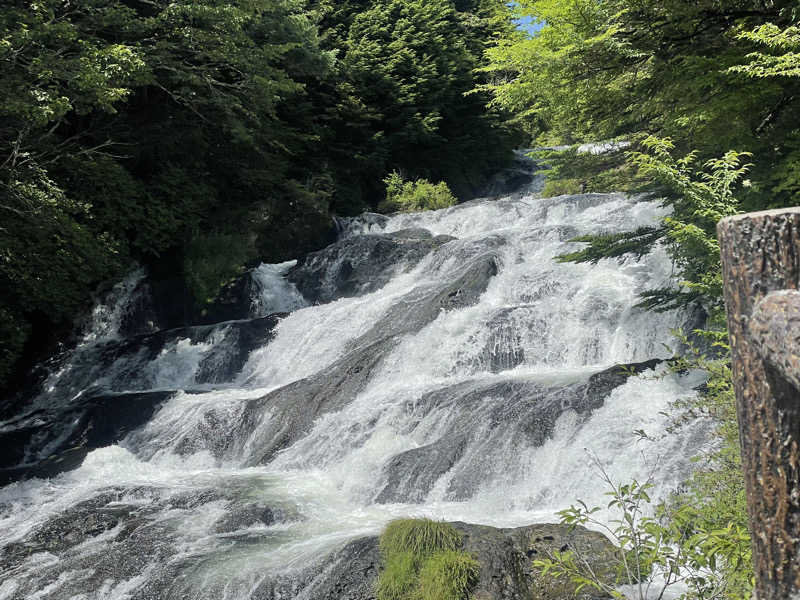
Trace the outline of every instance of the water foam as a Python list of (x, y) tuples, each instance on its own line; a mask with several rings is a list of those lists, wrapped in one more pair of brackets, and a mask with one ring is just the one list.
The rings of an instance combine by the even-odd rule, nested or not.
[[(554, 520), (555, 512), (581, 498), (592, 504), (603, 500), (589, 450), (615, 479), (644, 478), (657, 465), (657, 496), (671, 491), (689, 473), (689, 459), (704, 442), (703, 424), (669, 435), (664, 413), (676, 399), (693, 393), (700, 376), (647, 373), (613, 389), (600, 406), (564, 405), (564, 390), (584, 390), (591, 375), (614, 364), (669, 357), (670, 330), (684, 322), (681, 313), (648, 314), (634, 307), (640, 291), (671, 284), (671, 264), (661, 249), (643, 258), (584, 265), (555, 263), (553, 257), (578, 247), (568, 240), (578, 234), (610, 232), (653, 223), (665, 213), (658, 203), (619, 194), (594, 194), (547, 199), (528, 196), (470, 203), (436, 212), (396, 215), (380, 223), (353, 220), (341, 229), (349, 236), (421, 228), (458, 238), (437, 248), (415, 266), (402, 269), (379, 291), (310, 307), (284, 277), (293, 264), (263, 265), (254, 272), (253, 317), (274, 311), (291, 312), (278, 323), (270, 342), (253, 350), (241, 372), (228, 381), (197, 390), (196, 375), (200, 361), (225, 338), (224, 328), (198, 342), (178, 337), (142, 368), (138, 386), (177, 390), (149, 422), (116, 445), (92, 451), (80, 468), (48, 480), (30, 480), (0, 488), (0, 545), (25, 544), (52, 520), (72, 515), (77, 522), (104, 511), (119, 515), (114, 526), (68, 549), (45, 544), (4, 574), (0, 598), (137, 598), (153, 585), (161, 597), (248, 598), (271, 576), (297, 571), (355, 536), (376, 532), (391, 518), (410, 515), (511, 526)], [(258, 403), (272, 392), (341, 375), (350, 358), (375, 351), (379, 357), (360, 385), (340, 393), (340, 402), (321, 412), (267, 461), (259, 461), (258, 430), (283, 414), (281, 405)], [(419, 470), (405, 470), (397, 457), (420, 457), (436, 447), (451, 459), (418, 498), (391, 478), (420, 477)], [(141, 532), (141, 566), (109, 576), (88, 571), (86, 564), (117, 552), (134, 552), (121, 537)], [(475, 301), (460, 305), (443, 292), (448, 282), (480, 272), (475, 266), (490, 263), (494, 271)], [(284, 516), (274, 522), (246, 522), (232, 531), (219, 531), (221, 518), (253, 506), (270, 507)], [(96, 332), (86, 337), (88, 343), (115, 336), (115, 309), (98, 310)], [(638, 443), (632, 432), (641, 429), (662, 439), (656, 444)], [(306, 398), (296, 397), (294, 410), (303, 411)], [(157, 544), (170, 548), (168, 557), (158, 555)]]

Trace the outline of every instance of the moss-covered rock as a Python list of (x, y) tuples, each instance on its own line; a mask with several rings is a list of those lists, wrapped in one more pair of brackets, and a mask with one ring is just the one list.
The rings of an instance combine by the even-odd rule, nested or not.
[[(555, 550), (571, 548), (581, 553), (598, 572), (608, 571), (610, 579), (617, 550), (602, 534), (578, 527), (571, 531), (564, 525), (538, 524), (515, 528), (500, 529), (488, 526), (454, 522), (447, 525), (461, 537), (457, 555), (471, 557), (477, 564), (477, 577), (470, 587), (469, 600), (592, 600), (602, 598), (591, 591), (576, 596), (572, 585), (544, 576), (533, 567), (533, 561)], [(328, 558), (324, 564), (308, 571), (305, 583), (299, 583), (304, 598), (311, 600), (375, 600), (379, 575), (383, 567), (378, 536), (355, 539)], [(413, 557), (406, 556), (406, 560), (413, 562)], [(279, 598), (268, 594), (264, 598)], [(439, 562), (452, 562), (447, 558)]]

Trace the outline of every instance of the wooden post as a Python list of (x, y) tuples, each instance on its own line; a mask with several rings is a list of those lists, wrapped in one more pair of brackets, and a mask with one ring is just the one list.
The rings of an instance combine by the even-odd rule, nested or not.
[(800, 592), (800, 291), (800, 208), (746, 214), (723, 219), (718, 226), (733, 372), (756, 580), (756, 597), (761, 600), (781, 600), (791, 598)]

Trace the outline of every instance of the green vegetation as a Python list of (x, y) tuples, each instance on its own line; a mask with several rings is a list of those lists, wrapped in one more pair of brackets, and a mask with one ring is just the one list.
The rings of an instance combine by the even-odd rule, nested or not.
[(445, 182), (434, 184), (424, 179), (416, 181), (404, 181), (397, 172), (392, 172), (384, 181), (386, 185), (386, 199), (378, 205), (379, 212), (409, 212), (440, 209), (455, 205), (457, 201)]
[(461, 535), (455, 528), (448, 524), (427, 519), (399, 519), (389, 523), (380, 538), (380, 549), (384, 557), (396, 553), (410, 552), (417, 556), (426, 557), (436, 552), (448, 550), (457, 550), (461, 544)]
[[(665, 540), (682, 554), (675, 558), (661, 552), (651, 565), (669, 576), (672, 560), (687, 577), (692, 598), (748, 598), (751, 584), (742, 475), (738, 461), (739, 445), (728, 362), (716, 224), (720, 218), (740, 212), (800, 205), (800, 8), (795, 1), (701, 0), (695, 2), (644, 0), (526, 0), (516, 3), (517, 14), (540, 23), (538, 32), (508, 35), (489, 50), (491, 80), (480, 89), (493, 92), (495, 105), (514, 112), (516, 121), (538, 145), (576, 144), (601, 140), (629, 141), (630, 147), (598, 155), (579, 155), (576, 149), (544, 155), (552, 168), (545, 192), (552, 195), (582, 191), (627, 191), (652, 193), (673, 210), (658, 226), (619, 233), (578, 238), (587, 245), (559, 260), (594, 262), (627, 254), (639, 257), (658, 243), (667, 247), (681, 279), (677, 287), (644, 292), (641, 306), (657, 310), (698, 303), (710, 316), (703, 336), (713, 351), (684, 359), (686, 368), (704, 368), (711, 378), (692, 405), (677, 407), (687, 419), (700, 412), (717, 420), (720, 449), (705, 457), (684, 493), (659, 509), (654, 519), (624, 521), (620, 534), (642, 533), (647, 540)], [(647, 501), (637, 483), (624, 489), (611, 483), (618, 502)], [(574, 567), (562, 560), (560, 568), (575, 576)], [(587, 515), (574, 511), (570, 518), (582, 520)]]
[(797, 67), (800, 12), (795, 2), (772, 2), (703, 0), (695, 3), (619, 0), (599, 3), (586, 0), (529, 0), (517, 4), (517, 12), (543, 24), (538, 33), (509, 35), (489, 50), (493, 80), (480, 88), (494, 93), (494, 103), (515, 113), (517, 122), (540, 144), (562, 144), (621, 139), (633, 144), (628, 153), (618, 149), (604, 154), (544, 153), (553, 168), (546, 192), (553, 195), (578, 191), (647, 191), (661, 196), (674, 211), (659, 230), (627, 233), (616, 241), (605, 236), (580, 241), (592, 243), (592, 249), (571, 258), (582, 259), (618, 255), (623, 246), (639, 254), (658, 243), (667, 243), (685, 282), (677, 292), (655, 291), (646, 297), (648, 306), (661, 307), (700, 301), (715, 318), (720, 312), (718, 263), (714, 227), (719, 217), (745, 211), (799, 204), (800, 79)]
[[(750, 535), (748, 529), (735, 403), (728, 353), (722, 334), (712, 331), (705, 334), (721, 356), (712, 359), (686, 342), (690, 349), (684, 356), (673, 359), (672, 372), (700, 369), (709, 374), (702, 393), (677, 402), (673, 408), (674, 423), (670, 428), (680, 428), (700, 416), (716, 420), (716, 442), (709, 451), (697, 458), (697, 466), (691, 479), (666, 502), (655, 504), (648, 494), (655, 471), (647, 482), (614, 483), (595, 459), (595, 464), (604, 479), (611, 500), (608, 506), (617, 515), (609, 523), (594, 516), (601, 509), (580, 503), (561, 512), (562, 523), (572, 526), (588, 524), (603, 529), (624, 552), (620, 554), (615, 581), (629, 586), (635, 598), (657, 597), (668, 588), (679, 584), (687, 588), (679, 597), (689, 600), (746, 600), (751, 597), (754, 583)], [(568, 549), (538, 561), (535, 565), (545, 573), (570, 582), (578, 587), (598, 590), (617, 598), (623, 598), (606, 577), (591, 570), (589, 560)]]
[(606, 152), (594, 154), (579, 151), (579, 145), (574, 145), (565, 150), (552, 150), (536, 151), (537, 156), (550, 167), (545, 172), (547, 178), (542, 194), (545, 198), (564, 194), (616, 192), (638, 192), (635, 173), (624, 159), (624, 149), (612, 148)]
[(734, 193), (751, 165), (742, 163), (750, 154), (730, 151), (720, 158), (706, 161), (701, 169), (696, 168), (697, 151), (677, 159), (673, 156), (674, 142), (651, 136), (641, 142), (644, 152), (627, 152), (628, 164), (637, 181), (643, 182), (640, 189), (648, 189), (660, 196), (664, 205), (672, 208), (671, 214), (663, 219), (660, 227), (647, 227), (624, 233), (580, 237), (573, 241), (587, 242), (588, 246), (578, 251), (560, 256), (559, 261), (596, 262), (603, 258), (632, 254), (640, 256), (648, 252), (656, 242), (665, 244), (681, 277), (680, 288), (644, 291), (642, 305), (650, 308), (667, 309), (699, 302), (710, 315), (710, 327), (724, 328), (720, 257), (715, 228), (720, 219), (737, 213), (740, 205)]
[(461, 200), (475, 194), (491, 173), (507, 163), (518, 140), (501, 109), (487, 107), (487, 93), (467, 93), (488, 80), (475, 70), (487, 65), (483, 52), (486, 42), (514, 30), (507, 7), (499, 0), (381, 0), (377, 2), (314, 0), (78, 0), (15, 0), (0, 7), (0, 332), (0, 388), (56, 339), (65, 335), (98, 286), (118, 277), (136, 261), (183, 280), (188, 302), (198, 313), (228, 279), (250, 263), (289, 259), (326, 243), (331, 214), (353, 214), (376, 206), (383, 198), (383, 179), (393, 171), (447, 183)]
[(417, 597), (421, 600), (466, 600), (471, 589), (478, 580), (480, 568), (476, 560), (465, 553), (451, 550), (435, 554), (424, 563), (420, 571)]
[(399, 519), (388, 524), (380, 539), (380, 548), (383, 565), (378, 581), (376, 593), (378, 600), (466, 600), (479, 575), (479, 565), (472, 557), (459, 549), (461, 545), (461, 534), (451, 525), (426, 519)]
[[(691, 347), (686, 356), (677, 360), (674, 366), (676, 370), (701, 369), (709, 374), (703, 393), (675, 405), (676, 421), (674, 427), (680, 427), (686, 421), (700, 416), (713, 418), (717, 424), (715, 431), (717, 442), (714, 449), (699, 458), (697, 468), (684, 493), (673, 500), (673, 504), (685, 507), (691, 517), (687, 524), (691, 526), (700, 541), (722, 536), (717, 545), (721, 560), (710, 563), (710, 579), (722, 592), (719, 597), (729, 599), (748, 599), (752, 596), (753, 576), (750, 538), (748, 527), (735, 399), (730, 370), (729, 349), (721, 335), (712, 333), (710, 339), (718, 339), (715, 343), (721, 357), (709, 358), (703, 353)], [(716, 547), (706, 547), (707, 552)]]
[(648, 492), (652, 485), (651, 481), (620, 484), (613, 482), (601, 466), (597, 465), (609, 490), (607, 494), (610, 498), (608, 505), (614, 516), (609, 522), (595, 516), (601, 509), (580, 503), (561, 512), (562, 523), (570, 526), (587, 525), (602, 530), (620, 549), (616, 566), (616, 576), (610, 578), (593, 570), (589, 558), (571, 548), (553, 552), (550, 556), (534, 561), (534, 566), (544, 574), (572, 582), (577, 590), (595, 590), (607, 596), (621, 600), (632, 598), (639, 600), (663, 597), (666, 591), (677, 585), (688, 589), (679, 596), (685, 599), (701, 599), (750, 598), (752, 583), (747, 575), (751, 560), (749, 538), (746, 527), (731, 522), (720, 528), (707, 528), (710, 514), (705, 506), (698, 507), (686, 502), (653, 506)]

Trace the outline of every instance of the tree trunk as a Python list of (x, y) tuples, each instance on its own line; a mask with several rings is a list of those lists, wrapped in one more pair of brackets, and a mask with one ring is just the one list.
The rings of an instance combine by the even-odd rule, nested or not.
[(737, 410), (756, 578), (756, 595), (761, 600), (789, 599), (800, 591), (800, 291), (800, 208), (752, 213), (724, 219), (718, 225)]

